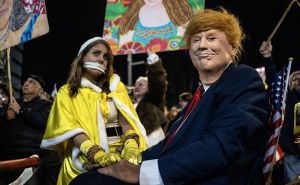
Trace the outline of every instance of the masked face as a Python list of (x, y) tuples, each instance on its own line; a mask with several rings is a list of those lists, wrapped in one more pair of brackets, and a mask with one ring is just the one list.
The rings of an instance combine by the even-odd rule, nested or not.
[(198, 72), (203, 74), (203, 76), (208, 75), (212, 77), (217, 78), (221, 75), (226, 67), (231, 62), (231, 58), (236, 54), (235, 50), (229, 43), (224, 32), (219, 30), (213, 29), (207, 31), (196, 34), (191, 38), (191, 44), (189, 54), (192, 60), (193, 64), (198, 71)]
[(109, 61), (108, 52), (108, 48), (103, 44), (99, 43), (92, 47), (90, 49), (84, 57), (83, 60), (84, 64), (84, 68), (86, 69), (85, 75), (94, 79), (100, 76), (101, 75), (105, 74), (106, 69), (108, 65), (108, 59)]

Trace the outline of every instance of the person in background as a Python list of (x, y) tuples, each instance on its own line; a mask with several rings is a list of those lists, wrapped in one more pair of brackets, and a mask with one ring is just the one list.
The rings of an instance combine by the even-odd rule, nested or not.
[(164, 132), (167, 133), (168, 133), (171, 126), (173, 122), (173, 121), (180, 113), (188, 103), (192, 100), (193, 96), (193, 94), (189, 92), (183, 92), (178, 96), (179, 100), (178, 107), (180, 108), (178, 108), (175, 106), (170, 107), (170, 108), (168, 112), (168, 116), (167, 116), (169, 120), (168, 125), (167, 123), (164, 127)]
[(179, 109), (174, 105), (172, 106), (171, 106), (168, 112), (168, 116), (167, 116), (169, 120), (169, 122), (173, 121), (176, 117), (178, 115)]
[(184, 92), (180, 94), (179, 97), (179, 102), (180, 110), (181, 110), (191, 101), (193, 97), (192, 93), (188, 92)]
[[(295, 71), (290, 75), (289, 82), (289, 86), (286, 99), (286, 104), (285, 117), (283, 125), (281, 129), (279, 140), (279, 144), (282, 149), (285, 153), (283, 161), (283, 181), (285, 181), (280, 184), (285, 184), (297, 178), (300, 174), (300, 131), (299, 125), (300, 111), (300, 71)], [(276, 67), (273, 61), (272, 56), (272, 51), (273, 47), (270, 41), (267, 41), (262, 43), (259, 50), (264, 59), (264, 64), (266, 67), (267, 82), (271, 80), (269, 80), (276, 72)]]
[[(46, 126), (47, 120), (51, 105), (52, 103), (39, 97), (45, 86), (44, 80), (39, 75), (28, 75), (22, 87), (22, 98), (16, 99), (12, 96), (12, 100), (9, 104), (6, 113), (6, 120), (1, 124), (0, 131), (0, 160), (10, 160), (23, 158), (27, 158), (35, 154), (39, 155), (41, 162), (37, 170), (28, 182), (40, 185), (52, 185), (56, 184), (60, 164), (60, 160), (58, 155), (49, 151), (40, 149), (40, 145), (44, 131)], [(8, 171), (0, 172), (0, 184), (8, 184), (16, 179), (21, 174), (23, 170), (18, 170), (14, 171)]]
[(73, 178), (82, 173), (98, 167), (107, 167), (123, 159), (137, 165), (141, 160), (141, 151), (145, 150), (147, 146), (146, 132), (138, 117), (125, 86), (120, 80), (118, 75), (113, 73), (113, 56), (111, 48), (108, 42), (101, 37), (93, 37), (82, 44), (76, 57), (72, 64), (69, 76), (66, 84), (60, 88), (55, 98), (49, 117), (45, 133), (41, 144), (41, 148), (52, 148), (58, 150), (63, 157), (63, 161), (60, 172), (57, 185), (68, 185)]
[(0, 84), (0, 128), (1, 130), (1, 125), (5, 122), (6, 116), (6, 112), (8, 108), (9, 100), (9, 93), (6, 87), (6, 85), (2, 84)]
[(242, 47), (243, 32), (236, 17), (224, 9), (217, 10), (205, 9), (193, 17), (186, 29), (185, 36), (191, 60), (199, 75), (199, 86), (191, 103), (187, 105), (172, 126), (167, 136), (163, 141), (143, 152), (143, 162), (139, 165), (134, 165), (122, 160), (110, 167), (98, 169), (98, 172), (90, 172), (77, 177), (70, 185), (89, 184), (97, 185), (136, 184), (146, 185), (181, 184), (206, 185), (218, 184), (235, 185), (262, 185), (262, 165), (264, 154), (265, 144), (268, 137), (268, 121), (271, 107), (263, 84), (257, 72), (252, 67), (237, 64)]
[(146, 76), (142, 76), (138, 77), (136, 81), (134, 86), (133, 93), (137, 113), (140, 119), (146, 130), (149, 142), (149, 147), (153, 146), (163, 139), (164, 139), (165, 135), (162, 126), (167, 124), (168, 120), (164, 113), (165, 104), (166, 100), (165, 99), (167, 88), (167, 75), (161, 60), (156, 53), (152, 52), (149, 48), (148, 52)]

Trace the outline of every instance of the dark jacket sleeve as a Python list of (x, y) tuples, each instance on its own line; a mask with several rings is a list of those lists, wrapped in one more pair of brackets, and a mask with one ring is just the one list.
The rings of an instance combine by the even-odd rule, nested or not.
[(21, 108), (19, 116), (21, 120), (22, 119), (33, 127), (38, 129), (43, 132), (44, 132), (46, 125), (47, 121), (51, 106), (51, 102), (41, 99), (35, 99), (30, 106), (26, 106)]
[(264, 58), (264, 61), (263, 61), (265, 69), (266, 75), (266, 81), (269, 87), (271, 87), (271, 83), (275, 80), (274, 79), (276, 72), (276, 67), (274, 62), (272, 58), (273, 57), (267, 57), (269, 58)]
[(152, 104), (156, 105), (161, 111), (164, 111), (165, 99), (165, 97), (167, 89), (167, 74), (163, 66), (161, 59), (159, 59), (159, 61), (153, 64), (147, 66), (147, 70), (148, 84), (149, 91), (148, 91), (146, 96), (148, 97)]
[(164, 114), (165, 99), (167, 88), (167, 77), (166, 72), (160, 59), (159, 61), (153, 64), (147, 66), (148, 88), (149, 89), (139, 103), (136, 109), (140, 119), (145, 128), (148, 135), (160, 126), (166, 124), (167, 124), (168, 120)]

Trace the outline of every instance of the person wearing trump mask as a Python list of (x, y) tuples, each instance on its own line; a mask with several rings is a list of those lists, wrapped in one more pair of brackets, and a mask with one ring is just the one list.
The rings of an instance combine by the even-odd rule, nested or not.
[(45, 133), (41, 145), (42, 148), (54, 148), (62, 154), (63, 160), (58, 180), (58, 185), (65, 185), (69, 184), (71, 180), (81, 173), (101, 167), (107, 167), (117, 162), (122, 159), (125, 159), (131, 163), (138, 164), (141, 160), (141, 151), (145, 150), (147, 146), (146, 135), (145, 129), (140, 122), (134, 107), (129, 97), (124, 84), (120, 81), (120, 77), (113, 73), (113, 55), (110, 46), (107, 41), (100, 37), (95, 37), (86, 41), (80, 48), (77, 56), (72, 64), (70, 74), (68, 78), (67, 83), (60, 88), (53, 104), (49, 117)]

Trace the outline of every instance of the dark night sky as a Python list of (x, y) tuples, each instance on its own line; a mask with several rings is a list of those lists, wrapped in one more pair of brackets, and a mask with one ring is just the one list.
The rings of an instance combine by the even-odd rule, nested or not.
[[(77, 0), (69, 1), (55, 0), (46, 0), (50, 31), (48, 34), (24, 44), (24, 57), (23, 74), (34, 73), (43, 76), (48, 84), (47, 91), (51, 91), (54, 83), (58, 83), (59, 87), (66, 79), (69, 71), (70, 65), (82, 43), (89, 38), (102, 34), (102, 30), (105, 11), (106, 0), (91, 0), (81, 1)], [(247, 38), (244, 43), (244, 51), (241, 62), (242, 63), (255, 67), (261, 66), (260, 62), (261, 58), (258, 49), (262, 41), (266, 40), (274, 28), (291, 0), (264, 0), (260, 1), (244, 0), (206, 0), (206, 8), (213, 8), (218, 6), (222, 6), (238, 16), (246, 34)], [(287, 62), (289, 57), (293, 57), (295, 61), (293, 65), (292, 70), (300, 69), (299, 60), (300, 62), (300, 30), (299, 26), (300, 14), (300, 7), (295, 3), (287, 15), (284, 21), (272, 40), (273, 48), (273, 55), (277, 66), (280, 67)], [(176, 102), (178, 93), (191, 89), (195, 84), (195, 77), (186, 51), (169, 52), (159, 53), (162, 59), (168, 73), (169, 85), (168, 100), (171, 102)], [(127, 83), (127, 75), (126, 56), (115, 56), (115, 69), (120, 75), (124, 82)], [(137, 66), (133, 68), (133, 81), (139, 76), (144, 74), (145, 66)], [(146, 55), (141, 54), (133, 56), (134, 61), (144, 60)]]

